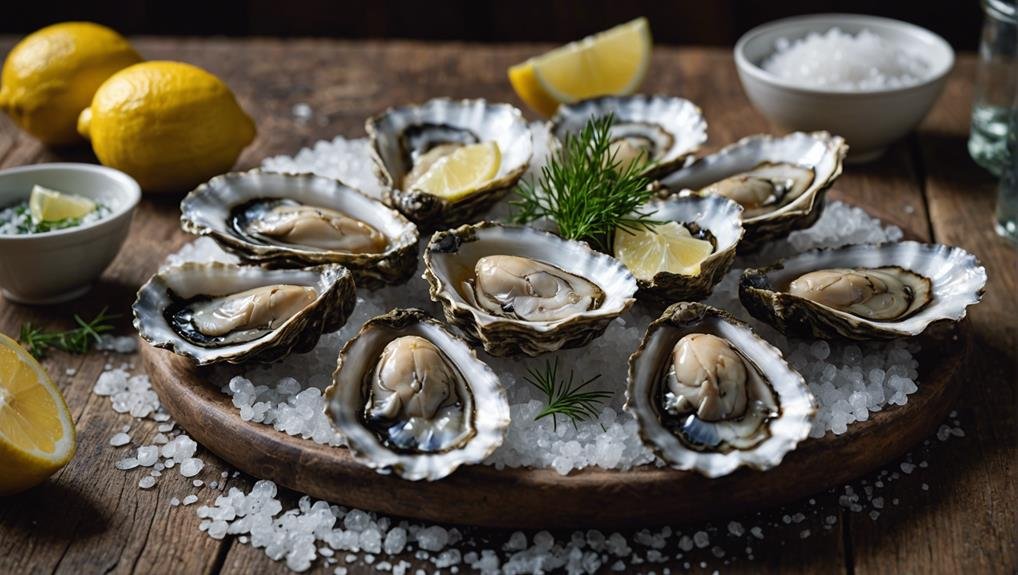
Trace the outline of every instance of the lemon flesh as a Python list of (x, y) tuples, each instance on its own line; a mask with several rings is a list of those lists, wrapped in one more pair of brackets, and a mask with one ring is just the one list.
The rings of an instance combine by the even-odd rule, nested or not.
[(80, 141), (81, 137), (76, 130), (77, 115), (90, 104), (94, 94), (103, 82), (117, 71), (142, 60), (126, 39), (116, 32), (104, 26), (88, 22), (64, 22), (43, 28), (25, 37), (11, 51), (4, 62), (0, 84), (0, 108), (10, 116), (19, 127), (48, 145), (65, 145)]
[(198, 67), (180, 62), (150, 61), (125, 68), (109, 78), (95, 94), (90, 107), (84, 110), (78, 120), (78, 130), (91, 140), (94, 151), (102, 164), (122, 170), (135, 178), (146, 192), (169, 192), (189, 190), (214, 176), (230, 170), (245, 147), (252, 142), (256, 134), (254, 122), (242, 109), (230, 89), (216, 76)]
[(481, 189), (497, 175), (501, 162), (501, 155), (498, 145), (494, 142), (484, 142), (459, 148), (450, 154), (441, 158), (424, 174), (414, 184), (413, 188), (449, 201), (459, 200)]
[(662, 272), (692, 276), (699, 274), (702, 262), (714, 251), (710, 242), (692, 237), (687, 228), (676, 222), (668, 222), (645, 229), (628, 231), (617, 228), (614, 243), (615, 257), (621, 262), (639, 279), (649, 281), (658, 273)]
[(510, 68), (508, 73), (511, 84), (519, 97), (536, 111), (545, 115), (552, 115), (560, 103), (568, 103), (595, 96), (631, 94), (640, 86), (649, 66), (652, 43), (648, 22), (645, 18), (640, 18), (569, 44)]
[(0, 470), (0, 496), (19, 492), (39, 484), (65, 465), (73, 456), (76, 444), (75, 431), (68, 408), (61, 394), (38, 362), (14, 340), (0, 334)]
[(29, 201), (30, 213), (34, 222), (53, 222), (68, 219), (75, 219), (83, 217), (96, 209), (96, 204), (88, 198), (59, 192), (36, 184), (32, 190)]

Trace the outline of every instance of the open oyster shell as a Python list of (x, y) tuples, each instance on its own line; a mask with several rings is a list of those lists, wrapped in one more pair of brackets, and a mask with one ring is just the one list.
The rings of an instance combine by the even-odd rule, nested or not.
[[(209, 236), (225, 249), (239, 256), (243, 261), (277, 267), (301, 267), (338, 262), (350, 269), (359, 286), (372, 288), (405, 282), (416, 270), (419, 237), (416, 226), (397, 212), (337, 180), (310, 174), (285, 174), (253, 170), (218, 176), (189, 193), (181, 203), (181, 222), (184, 230), (197, 235)], [(257, 227), (281, 208), (296, 209), (317, 213), (327, 210), (328, 214), (346, 216), (365, 229), (362, 235), (371, 235), (358, 245), (309, 245), (265, 233)]]
[[(219, 262), (205, 263), (188, 262), (162, 269), (140, 288), (133, 306), (134, 324), (141, 337), (156, 347), (164, 348), (189, 358), (199, 365), (218, 363), (274, 362), (293, 352), (302, 353), (310, 351), (316, 344), (321, 334), (335, 331), (344, 325), (355, 304), (354, 280), (348, 269), (336, 264), (300, 269), (271, 270), (255, 266), (241, 266)], [(259, 288), (285, 287), (279, 294)], [(266, 325), (248, 325), (259, 319), (271, 320)], [(206, 323), (219, 330), (204, 329)]]
[[(431, 298), (442, 305), (446, 319), (461, 330), (468, 339), (482, 344), (488, 353), (498, 356), (525, 354), (533, 356), (566, 348), (582, 346), (603, 333), (609, 323), (632, 305), (637, 287), (636, 280), (624, 266), (612, 257), (592, 250), (585, 243), (566, 240), (553, 234), (526, 227), (506, 226), (489, 221), (434, 233), (424, 253), (424, 278), (429, 282)], [(569, 291), (570, 303), (589, 304), (579, 308), (564, 305), (555, 317), (541, 317), (538, 313), (544, 304), (540, 302), (523, 314), (493, 312), (490, 308), (491, 300), (476, 297), (477, 264), (485, 258), (504, 256), (526, 258), (544, 267), (533, 272), (564, 287), (559, 293)], [(531, 303), (519, 301), (520, 308)]]
[(502, 442), (510, 421), (509, 407), (505, 391), (493, 371), (479, 359), (471, 348), (422, 311), (414, 309), (397, 309), (368, 321), (341, 350), (332, 385), (326, 392), (327, 413), (357, 459), (382, 473), (394, 473), (407, 480), (438, 480), (448, 475), (461, 465), (478, 463), (494, 451)]
[[(895, 243), (853, 245), (834, 249), (822, 249), (806, 252), (764, 268), (745, 270), (740, 281), (739, 295), (744, 307), (755, 317), (770, 324), (783, 333), (823, 338), (841, 337), (858, 340), (887, 339), (919, 335), (936, 322), (958, 322), (965, 316), (967, 307), (980, 301), (987, 278), (985, 269), (975, 257), (961, 248), (907, 241)], [(861, 307), (854, 313), (788, 292), (791, 283), (808, 273), (823, 270), (870, 270), (884, 268), (891, 277), (876, 278), (877, 283), (889, 285), (886, 290), (881, 286), (872, 294), (868, 279), (860, 278), (861, 285), (852, 287), (855, 296), (863, 296), (859, 304), (865, 306), (869, 300), (884, 307), (896, 305), (894, 298), (902, 298), (899, 317), (892, 316), (875, 319), (876, 313), (863, 318)], [(826, 290), (829, 281), (821, 284), (820, 291)], [(829, 302), (830, 298), (811, 296), (816, 299)]]
[[(801, 375), (788, 366), (780, 351), (755, 334), (749, 327), (721, 310), (700, 304), (683, 302), (672, 305), (650, 325), (637, 351), (630, 357), (625, 409), (635, 416), (643, 442), (673, 468), (695, 471), (712, 478), (725, 475), (742, 466), (763, 470), (774, 467), (808, 435), (816, 404)], [(676, 349), (691, 345), (697, 353), (681, 355), (683, 372), (672, 371), (676, 363)], [(686, 384), (699, 384), (699, 389), (686, 387), (676, 400), (669, 377)], [(714, 368), (708, 364), (721, 354), (725, 361)], [(733, 375), (732, 363), (738, 363), (745, 370)], [(698, 337), (709, 340), (704, 347), (693, 340)], [(744, 375), (744, 380), (733, 381), (736, 375)]]
[(654, 95), (632, 95), (599, 97), (561, 106), (551, 121), (551, 132), (560, 142), (567, 134), (579, 132), (590, 119), (613, 114), (615, 120), (611, 131), (614, 150), (619, 161), (627, 162), (642, 152), (649, 163), (646, 173), (652, 177), (665, 174), (683, 166), (686, 162), (707, 139), (707, 124), (699, 107), (687, 100), (677, 97)]
[[(848, 149), (842, 138), (823, 132), (806, 133), (797, 132), (781, 137), (762, 135), (749, 136), (662, 178), (659, 184), (672, 193), (687, 190), (706, 194), (723, 193), (737, 199), (744, 204), (743, 224), (747, 231), (739, 247), (740, 252), (752, 251), (773, 240), (784, 237), (790, 232), (812, 226), (822, 213), (826, 192), (842, 172), (842, 163)], [(734, 177), (746, 176), (748, 172), (754, 172), (747, 182), (736, 182)], [(768, 190), (760, 189), (770, 185)]]
[[(448, 227), (471, 221), (487, 211), (509, 191), (526, 171), (532, 155), (532, 135), (519, 109), (507, 104), (490, 103), (482, 99), (458, 100), (439, 98), (421, 104), (391, 108), (367, 120), (365, 128), (370, 138), (377, 172), (387, 188), (385, 201), (425, 229)], [(459, 146), (488, 141), (496, 142), (501, 155), (501, 163), (495, 178), (461, 199), (452, 202), (404, 185), (404, 179), (423, 155), (442, 145)]]
[(649, 279), (636, 278), (640, 289), (637, 294), (638, 299), (666, 305), (680, 301), (693, 301), (706, 298), (731, 267), (736, 254), (736, 249), (744, 233), (742, 225), (742, 207), (736, 202), (720, 196), (700, 196), (693, 194), (678, 194), (668, 198), (649, 202), (644, 208), (644, 212), (654, 212), (650, 217), (659, 222), (673, 221), (685, 226), (693, 237), (711, 242), (714, 250), (701, 264), (700, 272), (696, 275), (686, 275), (660, 271)]

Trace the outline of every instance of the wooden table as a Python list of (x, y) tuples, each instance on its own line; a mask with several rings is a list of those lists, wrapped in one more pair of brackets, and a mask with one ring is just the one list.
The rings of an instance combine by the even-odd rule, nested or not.
[[(801, 539), (799, 525), (766, 525), (767, 540), (754, 545), (755, 561), (716, 559), (706, 548), (687, 554), (695, 570), (705, 560), (708, 570), (749, 573), (764, 570), (818, 573), (1013, 573), (1018, 567), (1015, 526), (1018, 515), (1018, 469), (1016, 465), (1016, 380), (1018, 259), (1015, 249), (994, 234), (991, 221), (996, 184), (966, 153), (974, 57), (962, 54), (939, 103), (917, 133), (897, 144), (877, 163), (847, 167), (833, 195), (873, 209), (928, 240), (963, 246), (981, 258), (990, 276), (984, 301), (970, 311), (974, 348), (967, 370), (970, 387), (957, 406), (966, 437), (919, 448), (929, 465), (882, 489), (885, 499), (899, 498), (899, 506), (887, 505), (877, 520), (838, 507), (839, 492), (823, 493), (781, 512), (743, 519), (747, 526), (797, 512), (840, 515), (836, 526)], [(136, 476), (115, 470), (112, 464), (123, 455), (106, 443), (130, 419), (112, 412), (108, 399), (90, 392), (107, 359), (99, 353), (81, 357), (54, 353), (44, 364), (62, 388), (77, 424), (79, 447), (76, 458), (49, 482), (22, 495), (0, 501), (0, 573), (286, 572), (258, 550), (229, 539), (216, 542), (197, 530), (196, 507), (170, 508), (168, 498), (192, 492), (188, 481), (176, 474), (165, 474), (155, 490), (139, 491)], [(312, 41), (157, 39), (139, 38), (135, 45), (146, 58), (185, 60), (202, 66), (224, 78), (257, 121), (260, 136), (239, 161), (240, 168), (256, 166), (265, 156), (292, 153), (323, 138), (362, 135), (363, 118), (388, 106), (441, 95), (515, 101), (504, 74), (507, 66), (548, 47), (544, 46)], [(126, 246), (94, 291), (78, 301), (50, 308), (29, 308), (0, 301), (0, 331), (14, 336), (24, 320), (55, 327), (67, 326), (72, 312), (88, 316), (105, 306), (122, 315), (119, 332), (129, 333), (128, 314), (134, 291), (156, 268), (165, 255), (189, 240), (177, 227), (177, 198), (143, 200)], [(745, 100), (728, 50), (657, 48), (644, 91), (679, 94), (698, 103), (708, 117), (711, 149), (759, 131), (776, 131)], [(5, 118), (0, 118), (0, 166), (5, 167), (56, 160), (95, 161), (87, 149), (48, 151)], [(308, 103), (315, 116), (300, 122), (291, 111), (296, 103)], [(151, 439), (155, 426), (134, 424), (134, 441)], [(207, 453), (207, 479), (225, 468)], [(248, 489), (254, 479), (240, 475), (228, 484)], [(483, 531), (497, 546), (508, 534)], [(0, 48), (5, 54), (16, 39), (0, 37)], [(632, 569), (661, 571), (662, 565), (642, 564)], [(288, 493), (283, 505), (292, 505), (296, 497)], [(724, 524), (713, 539), (724, 540)], [(351, 573), (374, 570), (362, 564)], [(666, 565), (678, 572), (682, 561)], [(668, 552), (678, 552), (672, 537)], [(318, 563), (316, 572), (332, 572)]]

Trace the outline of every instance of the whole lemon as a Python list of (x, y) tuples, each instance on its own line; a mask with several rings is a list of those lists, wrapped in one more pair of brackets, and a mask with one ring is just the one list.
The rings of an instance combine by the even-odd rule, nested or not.
[(185, 191), (231, 168), (244, 148), (255, 138), (256, 130), (253, 120), (245, 113), (228, 87), (216, 76), (194, 65), (168, 61), (150, 61), (128, 67), (110, 77), (96, 92), (90, 107), (81, 112), (78, 123), (78, 132), (91, 139), (96, 156), (105, 165), (122, 170), (136, 179), (146, 192)]
[(87, 22), (65, 22), (45, 27), (27, 36), (13, 48), (4, 63), (0, 80), (0, 106), (21, 128), (46, 144), (61, 145), (73, 143), (81, 139), (76, 129), (76, 121), (81, 111), (88, 106), (95, 92), (104, 81), (117, 71), (142, 60), (124, 37), (107, 27)]

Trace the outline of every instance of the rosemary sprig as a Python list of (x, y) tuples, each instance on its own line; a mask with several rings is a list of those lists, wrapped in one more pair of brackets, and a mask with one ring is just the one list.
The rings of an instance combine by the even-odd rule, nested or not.
[(42, 359), (51, 348), (76, 354), (84, 354), (101, 341), (101, 334), (114, 330), (111, 320), (120, 316), (113, 314), (108, 314), (107, 309), (103, 308), (96, 317), (87, 322), (77, 315), (73, 315), (78, 327), (67, 331), (49, 331), (33, 326), (30, 322), (22, 325), (19, 338), (32, 356)]
[(570, 371), (568, 378), (558, 379), (558, 357), (553, 362), (547, 360), (543, 370), (528, 368), (527, 382), (540, 390), (546, 397), (546, 406), (535, 416), (535, 421), (551, 415), (553, 422), (553, 428), (557, 430), (557, 416), (562, 415), (570, 419), (575, 428), (579, 422), (589, 419), (596, 419), (599, 413), (596, 408), (612, 397), (612, 393), (608, 391), (583, 391), (585, 387), (600, 378), (600, 373), (574, 386), (574, 372)]
[(611, 150), (611, 133), (614, 117), (610, 115), (591, 119), (578, 134), (567, 135), (561, 147), (554, 152), (535, 183), (522, 181), (517, 190), (518, 199), (512, 202), (515, 210), (513, 220), (522, 225), (546, 216), (556, 223), (560, 235), (566, 238), (587, 241), (598, 250), (610, 252), (616, 228), (632, 232), (655, 225), (651, 212), (641, 211), (641, 207), (652, 197), (653, 193), (649, 186), (650, 179), (643, 175), (648, 163), (644, 156), (624, 167)]

